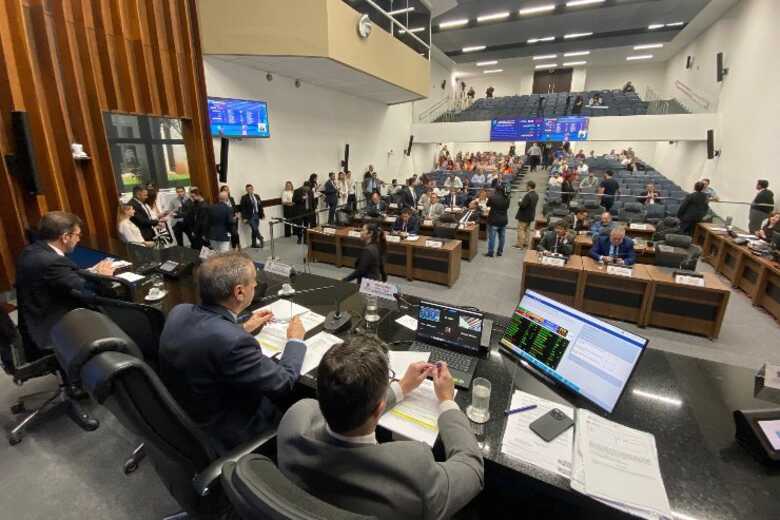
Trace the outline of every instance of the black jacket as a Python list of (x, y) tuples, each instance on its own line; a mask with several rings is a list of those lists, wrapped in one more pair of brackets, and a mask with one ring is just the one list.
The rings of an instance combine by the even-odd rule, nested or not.
[(703, 192), (694, 192), (687, 195), (681, 204), (678, 210), (677, 217), (683, 222), (698, 222), (702, 220), (707, 213), (709, 208), (707, 195)]
[(336, 206), (338, 203), (338, 190), (335, 184), (335, 181), (328, 179), (325, 183), (323, 189), (323, 193), (325, 196), (326, 205), (330, 206)]
[(134, 209), (135, 213), (131, 220), (139, 229), (145, 241), (153, 241), (156, 234), (154, 228), (158, 224), (158, 220), (150, 218), (146, 211), (145, 205), (135, 198), (132, 198), (129, 203)]
[(419, 234), (419, 222), (416, 215), (412, 214), (414, 215), (410, 215), (405, 227), (402, 218), (399, 216), (393, 224), (392, 230), (406, 232), (410, 234)]
[[(294, 217), (301, 217), (315, 211), (314, 198), (312, 191), (304, 192), (303, 187), (296, 188), (293, 193), (293, 199)], [(306, 207), (306, 201), (307, 197), (309, 202), (309, 207), (307, 211)]]
[(192, 201), (191, 207), (184, 217), (184, 222), (186, 227), (193, 237), (200, 238), (205, 236), (208, 232), (209, 215), (208, 214), (208, 206), (205, 202), (197, 201)]
[(568, 232), (563, 238), (559, 238), (554, 230), (550, 230), (545, 232), (538, 245), (538, 250), (561, 254), (569, 257), (573, 253), (574, 245), (574, 241), (575, 237)]
[(258, 435), (272, 426), (277, 412), (273, 403), (290, 396), (299, 375), (306, 349), (302, 342), (288, 342), (278, 363), (265, 356), (254, 337), (237, 324), (227, 309), (217, 306), (182, 304), (174, 307), (168, 315), (160, 340), (159, 365), (162, 380), (176, 400), (189, 415), (206, 433), (215, 449), (222, 453)]
[(50, 334), (52, 326), (69, 311), (82, 305), (79, 299), (71, 294), (71, 291), (81, 291), (87, 282), (79, 273), (79, 268), (70, 258), (60, 255), (44, 241), (38, 241), (24, 248), (16, 262), (16, 285), (19, 314), (19, 329), (25, 344), (40, 348), (50, 347)]
[(488, 216), (488, 224), (494, 226), (506, 226), (508, 222), (508, 216), (509, 200), (499, 188), (489, 197), (487, 205), (490, 209)]
[[(250, 198), (250, 194), (247, 193), (242, 196), (240, 203), (240, 211), (243, 219), (248, 220), (255, 215), (254, 207), (252, 203), (252, 199)], [(257, 216), (261, 219), (265, 217), (261, 198), (256, 193), (252, 193), (257, 203)]]
[(208, 230), (206, 236), (208, 240), (212, 240), (220, 242), (226, 242), (231, 240), (231, 231), (234, 223), (233, 216), (234, 215), (232, 207), (226, 204), (218, 202), (207, 206), (208, 219)]
[(372, 243), (365, 247), (361, 252), (360, 256), (356, 262), (354, 271), (342, 280), (349, 281), (356, 279), (359, 285), (364, 277), (385, 282), (387, 278), (385, 271), (383, 254), (380, 252), (378, 244)]
[[(772, 212), (774, 204), (773, 192), (767, 189), (763, 189), (757, 193), (751, 205), (751, 210), (759, 211), (768, 214)], [(766, 206), (760, 206), (757, 204), (769, 204)]]
[(534, 191), (527, 192), (519, 203), (515, 219), (521, 222), (532, 222), (535, 220), (536, 208), (538, 201), (538, 194)]
[(400, 201), (400, 205), (401, 209), (405, 208), (409, 208), (416, 209), (416, 203), (419, 198), (413, 195), (412, 190), (415, 188), (407, 186), (404, 186), (399, 193)]

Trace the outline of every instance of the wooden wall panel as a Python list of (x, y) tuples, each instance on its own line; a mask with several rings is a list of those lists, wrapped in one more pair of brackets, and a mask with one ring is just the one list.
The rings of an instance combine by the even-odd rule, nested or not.
[[(116, 234), (114, 221), (118, 196), (103, 119), (104, 112), (112, 111), (182, 118), (192, 184), (199, 186), (209, 199), (216, 198), (217, 186), (207, 115), (205, 84), (194, 0), (0, 0), (0, 154), (14, 153), (10, 115), (13, 110), (27, 111), (39, 166), (42, 194), (28, 194), (0, 160), (0, 290), (7, 290), (14, 280), (13, 261), (25, 243), (25, 227), (36, 225), (41, 215), (50, 209), (61, 209), (79, 214), (87, 225), (85, 231), (103, 241)], [(92, 161), (73, 161), (70, 152), (71, 142), (82, 142)]]

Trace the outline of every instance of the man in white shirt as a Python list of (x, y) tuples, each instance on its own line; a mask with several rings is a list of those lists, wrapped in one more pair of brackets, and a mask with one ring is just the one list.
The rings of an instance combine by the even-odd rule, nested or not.
[(541, 149), (537, 143), (533, 143), (528, 150), (528, 154), (530, 161), (530, 167), (531, 171), (535, 171), (537, 167), (541, 162), (541, 157), (542, 153)]

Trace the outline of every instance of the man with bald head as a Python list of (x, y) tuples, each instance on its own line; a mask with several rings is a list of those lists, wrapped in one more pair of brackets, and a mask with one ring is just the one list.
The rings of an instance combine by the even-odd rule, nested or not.
[(612, 215), (608, 211), (604, 211), (601, 215), (599, 219), (591, 225), (591, 233), (595, 238), (601, 235), (608, 235), (611, 230), (615, 227), (615, 225), (612, 219)]
[(211, 248), (218, 252), (226, 252), (231, 250), (231, 234), (234, 219), (232, 206), (229, 200), (229, 193), (225, 191), (220, 191), (218, 203), (208, 206), (208, 228), (207, 237), (211, 245)]
[(590, 252), (590, 256), (599, 262), (630, 266), (634, 264), (636, 260), (633, 241), (625, 236), (625, 228), (621, 227), (617, 227), (611, 230), (609, 236), (594, 236), (594, 242)]

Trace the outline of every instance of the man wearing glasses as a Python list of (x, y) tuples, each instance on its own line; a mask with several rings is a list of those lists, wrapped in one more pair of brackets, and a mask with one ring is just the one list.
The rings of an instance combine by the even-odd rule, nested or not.
[[(19, 315), (19, 328), (28, 357), (35, 358), (46, 354), (51, 347), (50, 333), (53, 326), (69, 311), (84, 305), (74, 293), (82, 291), (88, 281), (80, 274), (78, 265), (65, 255), (73, 251), (81, 237), (81, 221), (78, 216), (62, 211), (53, 211), (43, 215), (38, 228), (38, 240), (27, 246), (20, 255), (16, 264), (16, 285)], [(99, 423), (82, 411), (72, 399), (68, 410), (72, 418), (84, 429), (94, 430)], [(107, 258), (95, 265), (92, 269), (95, 273), (106, 276), (113, 276), (112, 260)], [(69, 388), (69, 396), (78, 394), (77, 390)]]

